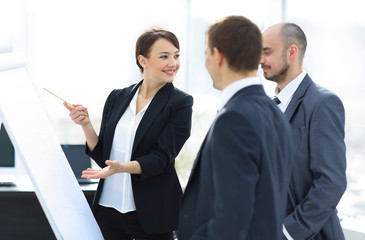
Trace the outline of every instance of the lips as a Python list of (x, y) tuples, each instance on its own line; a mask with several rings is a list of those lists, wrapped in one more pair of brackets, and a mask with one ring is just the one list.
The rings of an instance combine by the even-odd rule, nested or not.
[(173, 76), (175, 72), (175, 70), (164, 70), (163, 72), (170, 76)]
[(261, 69), (262, 67), (263, 71), (266, 71), (270, 69), (270, 66), (266, 65), (261, 65)]

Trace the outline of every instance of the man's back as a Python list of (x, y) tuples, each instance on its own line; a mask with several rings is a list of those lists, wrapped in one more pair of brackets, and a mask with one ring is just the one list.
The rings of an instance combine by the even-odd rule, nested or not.
[(235, 94), (217, 116), (199, 153), (185, 192), (180, 218), (181, 240), (190, 239), (281, 239), (281, 227), (286, 205), (286, 199), (291, 169), (291, 142), (290, 127), (284, 116), (271, 100), (266, 95), (261, 85), (247, 87)]

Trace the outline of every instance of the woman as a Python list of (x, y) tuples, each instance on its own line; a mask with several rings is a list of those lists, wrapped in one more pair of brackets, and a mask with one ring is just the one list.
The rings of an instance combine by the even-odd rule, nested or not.
[(190, 135), (193, 98), (189, 95), (175, 88), (172, 83), (180, 67), (179, 52), (179, 41), (173, 33), (159, 28), (153, 28), (143, 33), (136, 42), (136, 60), (144, 79), (138, 83), (124, 89), (112, 91), (106, 101), (104, 108), (99, 137), (91, 124), (86, 106), (78, 105), (70, 106), (64, 103), (65, 107), (70, 110), (70, 116), (75, 123), (81, 125), (86, 137), (87, 143), (86, 152), (102, 169), (98, 170), (88, 169), (82, 173), (85, 178), (101, 178), (96, 194), (93, 205), (94, 214), (105, 239), (155, 239), (168, 240), (173, 239), (173, 232), (177, 227), (178, 212), (182, 191), (174, 166), (175, 158)]

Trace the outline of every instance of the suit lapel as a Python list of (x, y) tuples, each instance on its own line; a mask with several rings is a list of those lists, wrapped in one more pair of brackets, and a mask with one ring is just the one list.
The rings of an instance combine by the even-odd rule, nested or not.
[(118, 97), (115, 101), (113, 108), (115, 112), (111, 114), (110, 120), (109, 121), (105, 130), (104, 136), (111, 136), (109, 137), (104, 139), (104, 147), (105, 145), (104, 152), (104, 157), (109, 158), (110, 153), (112, 144), (114, 137), (115, 129), (121, 117), (125, 111), (134, 95), (138, 89), (142, 81), (141, 81), (133, 87), (125, 94), (118, 96)]
[(290, 121), (293, 116), (293, 115), (297, 108), (300, 104), (302, 100), (302, 98), (310, 85), (314, 83), (307, 73), (305, 77), (303, 80), (300, 84), (297, 89), (294, 93), (292, 98), (287, 108), (284, 113), (285, 115), (288, 119)]
[(160, 112), (165, 106), (167, 102), (171, 92), (173, 90), (173, 86), (171, 83), (167, 83), (158, 91), (152, 100), (143, 117), (136, 132), (135, 138), (133, 146), (132, 157), (140, 142), (152, 123)]

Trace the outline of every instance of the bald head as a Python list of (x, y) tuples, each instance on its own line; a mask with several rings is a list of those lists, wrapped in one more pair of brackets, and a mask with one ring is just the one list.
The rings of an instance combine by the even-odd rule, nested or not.
[(305, 35), (298, 25), (292, 23), (282, 22), (268, 28), (262, 33), (263, 37), (263, 49), (260, 63), (263, 70), (264, 77), (268, 80), (278, 83), (278, 87), (281, 89), (302, 72), (302, 64), (307, 44)]
[(278, 23), (268, 27), (263, 31), (263, 34), (274, 34), (278, 36), (279, 35), (282, 28), (286, 23), (284, 22), (280, 22), (282, 23)]
[(269, 34), (273, 35), (271, 36), (273, 37), (277, 37), (277, 38), (281, 43), (283, 47), (283, 49), (287, 49), (292, 45), (296, 45), (298, 48), (299, 57), (300, 62), (302, 62), (306, 51), (307, 44), (307, 40), (305, 35), (302, 29), (297, 25), (293, 23), (286, 22), (282, 22), (274, 25), (266, 29), (263, 33), (264, 35)]

